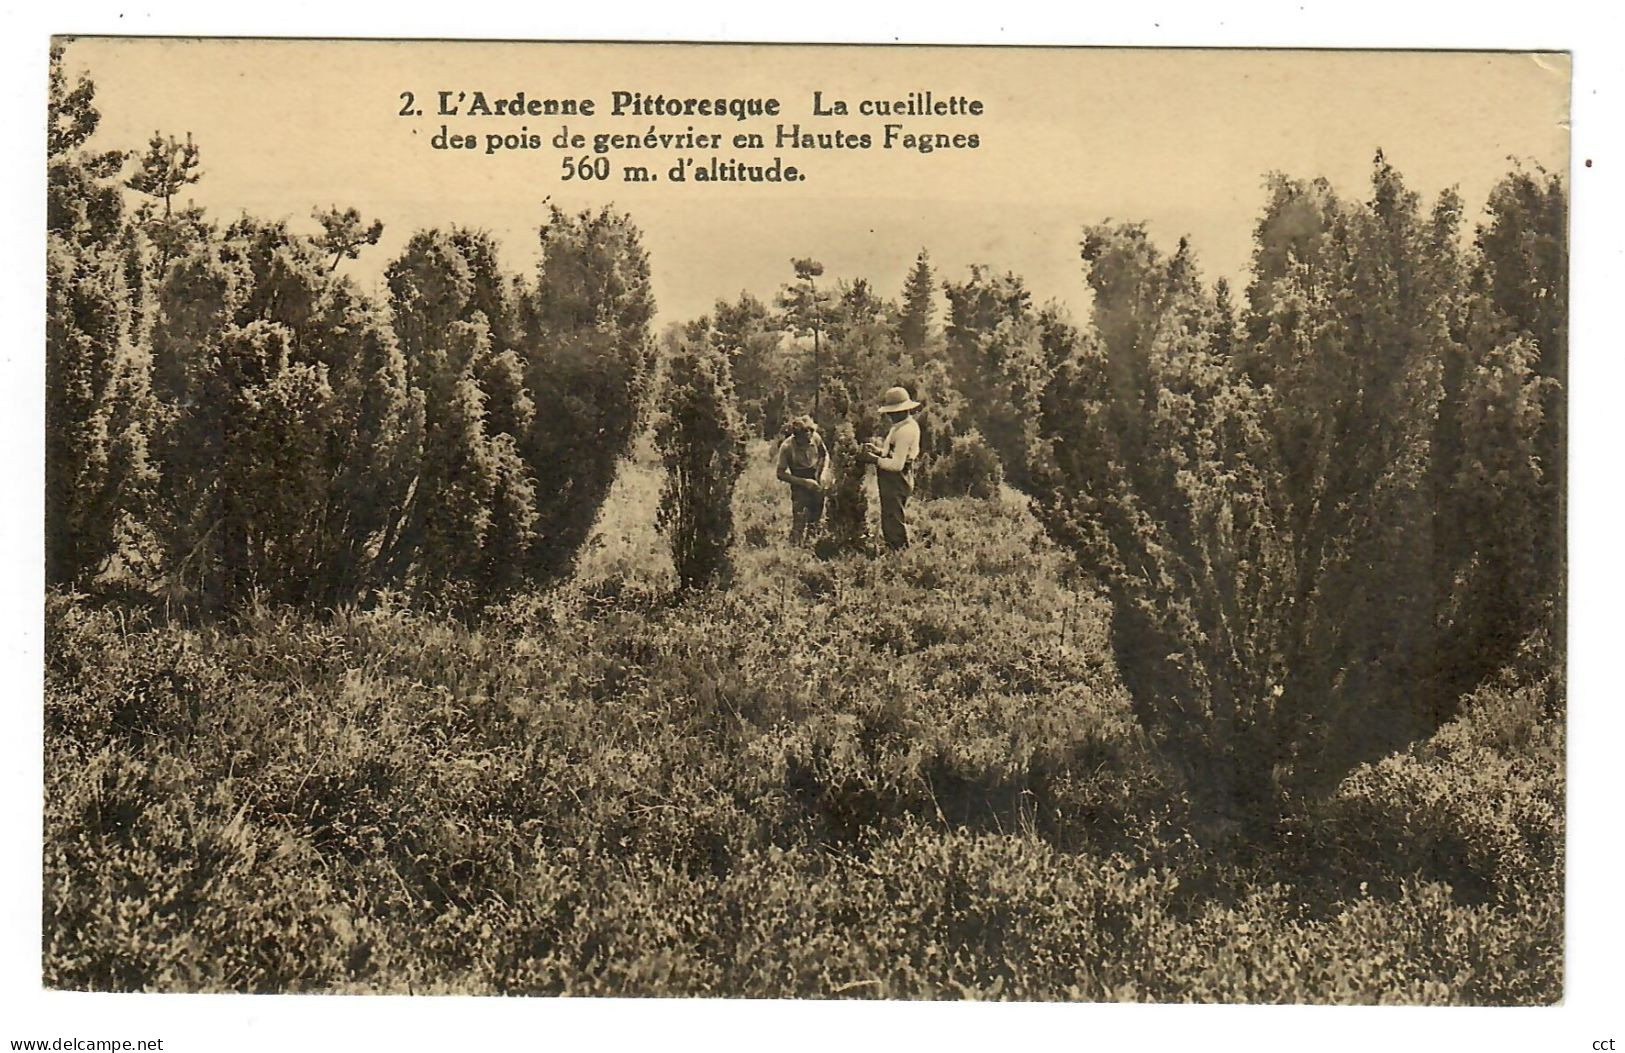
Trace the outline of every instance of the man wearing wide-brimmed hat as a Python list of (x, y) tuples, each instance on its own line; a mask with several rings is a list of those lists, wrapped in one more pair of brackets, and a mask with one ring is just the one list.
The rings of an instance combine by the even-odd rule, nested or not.
[(914, 480), (914, 465), (920, 453), (920, 428), (912, 413), (922, 404), (912, 398), (904, 387), (898, 386), (886, 390), (879, 411), (891, 426), (884, 440), (866, 443), (862, 454), (876, 465), (881, 511), (881, 530), (886, 543), (894, 550), (906, 547), (908, 543), (906, 504), (912, 493)]

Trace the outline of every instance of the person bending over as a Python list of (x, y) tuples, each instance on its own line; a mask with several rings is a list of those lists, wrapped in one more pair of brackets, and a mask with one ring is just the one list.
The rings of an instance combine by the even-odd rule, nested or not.
[(802, 544), (815, 529), (823, 516), (824, 492), (822, 479), (829, 455), (815, 424), (809, 416), (801, 416), (791, 421), (789, 427), (790, 434), (781, 444), (777, 459), (777, 478), (790, 486), (792, 525), (790, 537), (792, 544)]

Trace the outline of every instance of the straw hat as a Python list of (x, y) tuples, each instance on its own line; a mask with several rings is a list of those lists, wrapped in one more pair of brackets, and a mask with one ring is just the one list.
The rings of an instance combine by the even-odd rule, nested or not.
[(878, 408), (880, 413), (889, 413), (910, 410), (920, 407), (921, 403), (911, 398), (907, 389), (901, 386), (895, 386), (888, 389), (883, 396), (884, 404)]

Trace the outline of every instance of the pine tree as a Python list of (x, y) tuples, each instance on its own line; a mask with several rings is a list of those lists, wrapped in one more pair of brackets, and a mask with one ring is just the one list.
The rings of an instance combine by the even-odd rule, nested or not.
[(887, 316), (892, 313), (892, 306), (876, 295), (867, 279), (861, 278), (839, 281), (824, 318), (824, 335), (830, 346), (838, 348), (852, 332), (881, 328), (890, 333), (892, 327)]
[(902, 309), (900, 314), (899, 335), (905, 349), (917, 355), (925, 349), (935, 311), (935, 292), (934, 277), (927, 251), (922, 248), (904, 284)]
[(314, 241), (324, 253), (331, 253), (333, 258), (329, 266), (329, 271), (336, 271), (343, 259), (357, 259), (363, 247), (377, 244), (383, 232), (383, 223), (376, 220), (366, 225), (359, 211), (352, 207), (341, 211), (336, 206), (325, 210), (314, 210), (313, 216), (323, 228), (323, 234)]
[(811, 258), (796, 258), (791, 260), (795, 281), (782, 286), (776, 299), (781, 327), (792, 337), (807, 340), (800, 353), (794, 357), (800, 361), (791, 368), (792, 384), (790, 391), (791, 403), (803, 412), (810, 408), (816, 413), (821, 407), (822, 393), (826, 378), (826, 330), (831, 312), (831, 297), (828, 289), (820, 289), (816, 281), (824, 272), (823, 264)]
[(136, 220), (158, 251), (156, 272), (160, 277), (170, 261), (183, 255), (204, 240), (209, 232), (203, 220), (202, 210), (190, 204), (178, 210), (174, 206), (175, 196), (201, 180), (200, 153), (189, 132), (183, 142), (172, 136), (154, 132), (146, 151), (137, 158), (137, 170), (124, 182), (129, 188), (151, 199), (137, 209)]
[(139, 157), (137, 170), (125, 182), (129, 188), (163, 203), (163, 216), (168, 217), (173, 214), (173, 198), (187, 186), (196, 184), (201, 178), (199, 150), (188, 133), (184, 142), (156, 132), (149, 141), (147, 152)]

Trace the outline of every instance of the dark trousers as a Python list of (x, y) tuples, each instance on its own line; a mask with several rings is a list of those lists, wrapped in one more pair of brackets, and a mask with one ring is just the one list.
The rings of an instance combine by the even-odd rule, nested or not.
[(792, 522), (790, 539), (793, 544), (799, 544), (806, 539), (809, 532), (815, 532), (823, 514), (824, 498), (822, 493), (799, 486), (791, 486)]
[(912, 484), (902, 473), (880, 470), (876, 472), (879, 492), (882, 534), (888, 546), (895, 550), (908, 546), (908, 536), (906, 514), (906, 504), (912, 492)]

